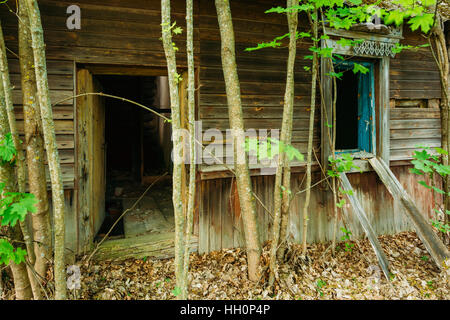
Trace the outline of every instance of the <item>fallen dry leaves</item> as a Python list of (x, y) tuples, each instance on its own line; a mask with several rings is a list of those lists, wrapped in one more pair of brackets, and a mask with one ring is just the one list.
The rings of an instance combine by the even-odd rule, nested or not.
[[(300, 246), (290, 245), (286, 261), (279, 265), (279, 279), (272, 291), (264, 285), (267, 279), (268, 246), (265, 247), (262, 257), (262, 280), (256, 284), (248, 281), (245, 250), (239, 249), (229, 249), (202, 255), (192, 254), (189, 274), (190, 288), (189, 299), (300, 299), (304, 300), (319, 299), (336, 299), (340, 300), (361, 299), (450, 299), (450, 262), (447, 270), (440, 272), (433, 262), (415, 233), (406, 232), (393, 236), (380, 236), (380, 241), (390, 263), (391, 281), (387, 281), (378, 266), (375, 254), (367, 240), (355, 241), (353, 249), (349, 252), (344, 251), (342, 243), (334, 256), (328, 244), (315, 244), (308, 247), (308, 257), (302, 257)], [(173, 292), (175, 286), (173, 267), (173, 259), (167, 260), (147, 260), (105, 261), (89, 266), (81, 264), (81, 289), (70, 294), (73, 299), (106, 299), (120, 300), (143, 299), (175, 299)]]

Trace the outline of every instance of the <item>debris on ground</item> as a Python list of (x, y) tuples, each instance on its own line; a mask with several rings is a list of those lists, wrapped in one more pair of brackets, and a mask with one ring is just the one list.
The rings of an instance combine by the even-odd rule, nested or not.
[[(346, 251), (344, 243), (339, 245), (334, 256), (329, 248), (330, 244), (314, 244), (309, 246), (307, 259), (301, 255), (301, 246), (290, 244), (286, 261), (279, 264), (279, 279), (272, 290), (266, 287), (268, 276), (269, 247), (266, 243), (262, 257), (262, 280), (256, 284), (248, 281), (245, 250), (239, 249), (227, 249), (202, 255), (192, 254), (191, 258), (189, 278), (190, 286), (189, 299), (195, 300), (202, 299), (253, 299), (340, 300), (365, 299), (376, 300), (387, 299), (398, 300), (434, 299), (445, 300), (450, 299), (450, 262), (441, 273), (414, 232), (405, 232), (394, 236), (379, 236), (380, 242), (390, 263), (391, 280), (387, 281), (377, 263), (376, 257), (368, 240), (354, 241), (351, 249)], [(175, 299), (175, 285), (173, 259), (161, 260), (139, 259), (141, 260), (105, 261), (95, 264), (81, 265), (81, 289), (70, 293), (71, 299), (127, 300), (142, 299)]]

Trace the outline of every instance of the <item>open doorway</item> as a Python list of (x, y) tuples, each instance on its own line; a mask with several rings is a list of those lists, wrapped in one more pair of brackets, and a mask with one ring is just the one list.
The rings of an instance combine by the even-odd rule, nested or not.
[[(140, 198), (149, 185), (166, 172), (171, 172), (171, 126), (154, 114), (127, 101), (106, 97), (102, 100), (103, 119), (99, 119), (104, 129), (96, 132), (97, 136), (103, 134), (103, 139), (93, 139), (103, 141), (103, 154), (95, 153), (94, 158), (104, 157), (103, 163), (104, 177), (104, 215), (103, 222), (98, 230), (94, 230), (97, 239), (102, 238), (110, 229), (125, 210), (132, 208), (116, 225), (111, 233), (109, 238), (127, 238), (173, 232), (174, 226), (171, 180), (169, 176), (155, 184), (135, 206), (136, 201)], [(170, 118), (170, 103), (169, 99), (167, 77), (159, 76), (94, 75), (93, 80), (103, 93), (131, 100), (154, 109)]]

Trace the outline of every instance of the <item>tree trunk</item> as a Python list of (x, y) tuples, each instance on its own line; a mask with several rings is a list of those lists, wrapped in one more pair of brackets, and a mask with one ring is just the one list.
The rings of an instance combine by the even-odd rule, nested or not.
[[(433, 46), (429, 47), (432, 51), (439, 70), (442, 95), (441, 104), (441, 114), (442, 136), (442, 148), (449, 153), (450, 149), (449, 128), (450, 130), (450, 102), (449, 79), (450, 66), (449, 59), (449, 54), (442, 19), (438, 13), (436, 17), (435, 25), (432, 31), (431, 38), (435, 46), (435, 50), (433, 50)], [(443, 179), (443, 188), (448, 194), (450, 185), (450, 176)], [(444, 210), (450, 210), (450, 198), (448, 195), (444, 195)], [(447, 166), (449, 165), (449, 155), (441, 157), (443, 164)], [(444, 214), (445, 219), (444, 223), (448, 223), (448, 215)]]
[[(10, 81), (8, 63), (2, 28), (0, 23), (0, 71), (3, 84), (6, 108), (10, 128), (17, 154), (16, 160), (18, 189), (19, 192), (25, 192), (26, 186), (25, 164), (23, 148), (19, 138), (19, 134), (17, 129), (12, 94), (12, 87)], [(34, 252), (32, 242), (32, 237), (26, 222), (25, 221), (20, 223), (20, 224), (26, 245), (30, 261), (34, 261)]]
[[(182, 142), (181, 129), (180, 106), (180, 102), (178, 86), (179, 76), (177, 72), (177, 68), (175, 50), (173, 46), (171, 24), (171, 15), (170, 0), (161, 0), (162, 33), (162, 37), (167, 63), (169, 82), (172, 122), (173, 156), (173, 195), (172, 197), (174, 209), (175, 223), (175, 268), (176, 284), (179, 290), (183, 293), (183, 279), (184, 261), (183, 257), (184, 253), (184, 242), (185, 222), (183, 210), (182, 195)], [(181, 294), (176, 298), (181, 298)]]
[[(313, 53), (312, 80), (310, 121), (309, 128), (308, 148), (307, 157), (306, 180), (306, 194), (305, 201), (303, 209), (303, 237), (302, 241), (303, 245), (302, 250), (303, 254), (306, 254), (307, 246), (307, 241), (308, 213), (310, 199), (312, 174), (311, 175), (313, 144), (314, 122), (316, 103), (316, 94), (318, 71), (318, 56), (316, 52)], [(311, 20), (313, 24), (314, 36), (318, 40), (318, 13), (317, 8), (314, 12), (314, 16)]]
[[(16, 294), (16, 299), (21, 300), (28, 300), (32, 299), (33, 295), (30, 284), (25, 263), (17, 265), (11, 262), (10, 267), (13, 274), (15, 292)], [(0, 163), (0, 181), (5, 183), (4, 192), (17, 192), (17, 183), (13, 165), (8, 163), (2, 164)], [(5, 95), (5, 91), (3, 85), (3, 81), (0, 81), (0, 140), (5, 138), (5, 135), (10, 132), (10, 127), (8, 122), (8, 118), (6, 110)], [(3, 227), (2, 230), (5, 230), (7, 235), (10, 239), (10, 241), (14, 248), (23, 247), (23, 236), (19, 226), (17, 223), (15, 227)]]
[(237, 186), (243, 220), (248, 262), (248, 271), (249, 279), (253, 281), (259, 280), (259, 263), (261, 251), (261, 246), (259, 240), (259, 230), (257, 221), (255, 200), (253, 196), (251, 182), (244, 144), (244, 124), (240, 88), (235, 55), (235, 41), (229, 0), (215, 0), (221, 37), (222, 51), (222, 63), (226, 89), (230, 127), (233, 134), (234, 156)]
[(52, 107), (49, 94), (45, 49), (42, 25), (38, 5), (36, 0), (26, 0), (30, 25), (37, 87), (38, 99), (40, 107), (44, 137), (52, 188), (52, 202), (54, 210), (54, 225), (55, 235), (54, 258), (55, 288), (55, 298), (59, 300), (66, 299), (67, 295), (66, 290), (66, 279), (64, 253), (65, 237), (65, 209), (64, 194), (59, 156), (56, 142), (54, 125), (52, 111)]
[(21, 86), (23, 99), (24, 128), (25, 134), (25, 143), (27, 158), (29, 192), (35, 195), (36, 199), (39, 201), (36, 205), (37, 210), (32, 217), (34, 248), (36, 259), (34, 263), (35, 270), (40, 276), (45, 277), (48, 269), (47, 262), (51, 260), (51, 249), (50, 220), (46, 178), (45, 174), (44, 157), (45, 153), (41, 121), (40, 116), (40, 107), (36, 95), (37, 90), (36, 85), (36, 79), (33, 66), (34, 64), (33, 52), (31, 46), (31, 37), (29, 29), (29, 20), (26, 9), (26, 4), (21, 0), (19, 8), (19, 49), (21, 76)]
[[(275, 180), (274, 193), (274, 216), (271, 248), (270, 255), (270, 274), (269, 285), (272, 286), (276, 275), (276, 265), (277, 251), (280, 258), (284, 257), (284, 249), (285, 245), (282, 243), (285, 239), (287, 232), (289, 205), (290, 175), (290, 169), (285, 152), (281, 152), (279, 155)], [(296, 36), (298, 24), (298, 11), (287, 13), (287, 15), (290, 37), (289, 50), (289, 54), (287, 66), (287, 73), (283, 116), (280, 140), (282, 145), (288, 145), (291, 143), (292, 129), (292, 123), (294, 104), (294, 71), (297, 47), (297, 38)], [(292, 7), (299, 0), (287, 0), (287, 8)], [(283, 189), (281, 186), (283, 182)]]
[(193, 42), (194, 38), (193, 34), (194, 29), (193, 24), (193, 0), (187, 0), (186, 5), (187, 44), (188, 66), (188, 118), (189, 140), (190, 157), (189, 186), (189, 194), (188, 199), (186, 228), (185, 239), (184, 266), (183, 285), (181, 299), (186, 300), (188, 297), (188, 283), (189, 261), (189, 247), (190, 237), (192, 233), (193, 225), (193, 220), (195, 200), (196, 180), (196, 148), (195, 139), (196, 135), (195, 128), (195, 90), (194, 49)]

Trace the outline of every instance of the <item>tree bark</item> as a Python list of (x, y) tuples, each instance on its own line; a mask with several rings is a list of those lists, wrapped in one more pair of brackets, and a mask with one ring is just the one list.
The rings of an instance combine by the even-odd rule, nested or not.
[[(6, 110), (9, 122), (9, 126), (17, 153), (16, 161), (18, 189), (19, 192), (25, 192), (26, 186), (25, 163), (25, 159), (22, 145), (20, 141), (17, 129), (14, 108), (12, 97), (12, 87), (10, 81), (8, 63), (2, 28), (0, 23), (0, 71), (3, 84)], [(32, 237), (26, 222), (19, 222), (26, 244), (27, 250), (30, 260), (33, 261), (35, 257), (32, 242)]]
[(195, 128), (195, 82), (194, 47), (193, 42), (194, 38), (193, 15), (193, 0), (186, 0), (186, 7), (187, 43), (188, 67), (188, 118), (189, 140), (190, 157), (189, 186), (189, 192), (188, 199), (186, 228), (185, 239), (184, 266), (183, 285), (181, 299), (186, 300), (188, 297), (188, 283), (189, 261), (189, 243), (193, 228), (193, 220), (195, 200), (196, 184), (196, 148), (195, 139), (196, 135)]
[(34, 57), (35, 73), (37, 85), (38, 100), (41, 108), (41, 115), (44, 137), (52, 188), (52, 202), (54, 210), (54, 226), (55, 234), (54, 257), (55, 289), (55, 298), (59, 300), (65, 300), (67, 296), (66, 289), (66, 279), (64, 253), (65, 243), (65, 209), (64, 194), (59, 156), (56, 142), (54, 125), (48, 83), (45, 48), (42, 25), (38, 5), (36, 0), (26, 0), (31, 32), (32, 44)]
[[(183, 210), (182, 195), (182, 145), (181, 126), (180, 105), (179, 90), (178, 86), (179, 76), (177, 72), (177, 68), (175, 50), (173, 46), (171, 24), (171, 15), (170, 0), (161, 0), (162, 33), (162, 37), (167, 64), (169, 81), (170, 97), (171, 103), (173, 151), (173, 174), (172, 178), (173, 186), (173, 195), (172, 197), (174, 209), (175, 223), (175, 270), (176, 284), (182, 294), (184, 290), (183, 278), (184, 262), (183, 256), (184, 254), (184, 243), (185, 221)], [(181, 299), (181, 293), (177, 298)]]
[[(318, 67), (318, 56), (316, 52), (314, 52), (313, 57), (311, 93), (311, 106), (309, 127), (308, 150), (307, 157), (306, 180), (306, 192), (305, 201), (303, 209), (303, 225), (302, 250), (303, 254), (306, 254), (307, 246), (307, 241), (308, 213), (309, 205), (310, 201), (312, 173), (311, 174), (313, 144), (314, 122), (315, 113), (316, 105), (316, 91), (317, 87)], [(318, 40), (318, 12), (317, 8), (314, 12), (314, 16), (311, 20), (313, 24), (314, 36)]]
[[(431, 34), (432, 44), (429, 48), (432, 52), (439, 70), (442, 95), (441, 104), (441, 114), (442, 136), (442, 148), (449, 153), (450, 151), (450, 141), (449, 137), (450, 123), (450, 102), (449, 79), (450, 68), (449, 55), (445, 33), (442, 19), (439, 13), (437, 13), (435, 24)], [(448, 194), (450, 185), (450, 176), (443, 179), (443, 188)], [(450, 198), (448, 195), (444, 195), (444, 210), (450, 210)], [(449, 165), (449, 156), (447, 155), (442, 157), (443, 164), (447, 166)], [(449, 223), (449, 218), (447, 214), (444, 214), (445, 223)], [(433, 50), (433, 43), (435, 47), (435, 50)]]
[[(10, 267), (13, 274), (15, 292), (16, 294), (16, 299), (21, 300), (28, 300), (32, 299), (33, 295), (30, 284), (25, 263), (18, 264), (10, 263)], [(0, 164), (0, 181), (5, 183), (4, 192), (17, 192), (17, 181), (15, 175), (13, 164)], [(3, 81), (0, 81), (0, 140), (5, 138), (5, 135), (10, 132), (10, 127), (6, 110), (5, 93), (3, 85)], [(0, 229), (7, 231), (6, 233), (15, 249), (19, 247), (23, 248), (23, 236), (19, 224), (14, 227), (4, 227)]]
[(222, 63), (226, 89), (230, 127), (233, 133), (234, 155), (236, 177), (239, 199), (243, 220), (248, 262), (248, 274), (251, 281), (259, 281), (259, 263), (261, 251), (261, 245), (259, 241), (259, 229), (257, 221), (255, 200), (252, 193), (252, 188), (248, 164), (248, 160), (246, 156), (244, 144), (244, 124), (239, 80), (237, 72), (237, 67), (235, 55), (235, 42), (232, 19), (229, 0), (215, 0), (221, 38), (221, 47)]
[[(269, 285), (272, 286), (276, 275), (276, 265), (277, 251), (280, 258), (284, 257), (284, 244), (279, 242), (285, 240), (287, 232), (289, 205), (290, 175), (290, 168), (285, 151), (279, 154), (275, 180), (274, 193), (274, 216), (271, 248), (270, 255), (270, 272)], [(285, 146), (291, 144), (293, 111), (294, 107), (294, 71), (297, 48), (297, 44), (298, 10), (287, 13), (287, 17), (290, 35), (289, 52), (287, 67), (286, 87), (285, 92), (282, 125), (280, 138), (281, 144)], [(287, 0), (287, 8), (291, 7), (299, 1), (297, 0)]]
[(36, 96), (37, 92), (33, 53), (31, 46), (31, 36), (29, 28), (29, 19), (27, 13), (25, 1), (21, 0), (19, 4), (19, 49), (21, 76), (21, 84), (23, 105), (25, 140), (25, 144), (27, 157), (27, 161), (29, 192), (34, 195), (38, 201), (36, 205), (37, 212), (33, 214), (32, 219), (35, 258), (35, 261), (30, 261), (39, 275), (45, 278), (48, 267), (47, 263), (51, 260), (51, 231), (48, 199), (46, 178), (45, 174), (44, 157), (45, 154), (41, 120), (40, 107)]

